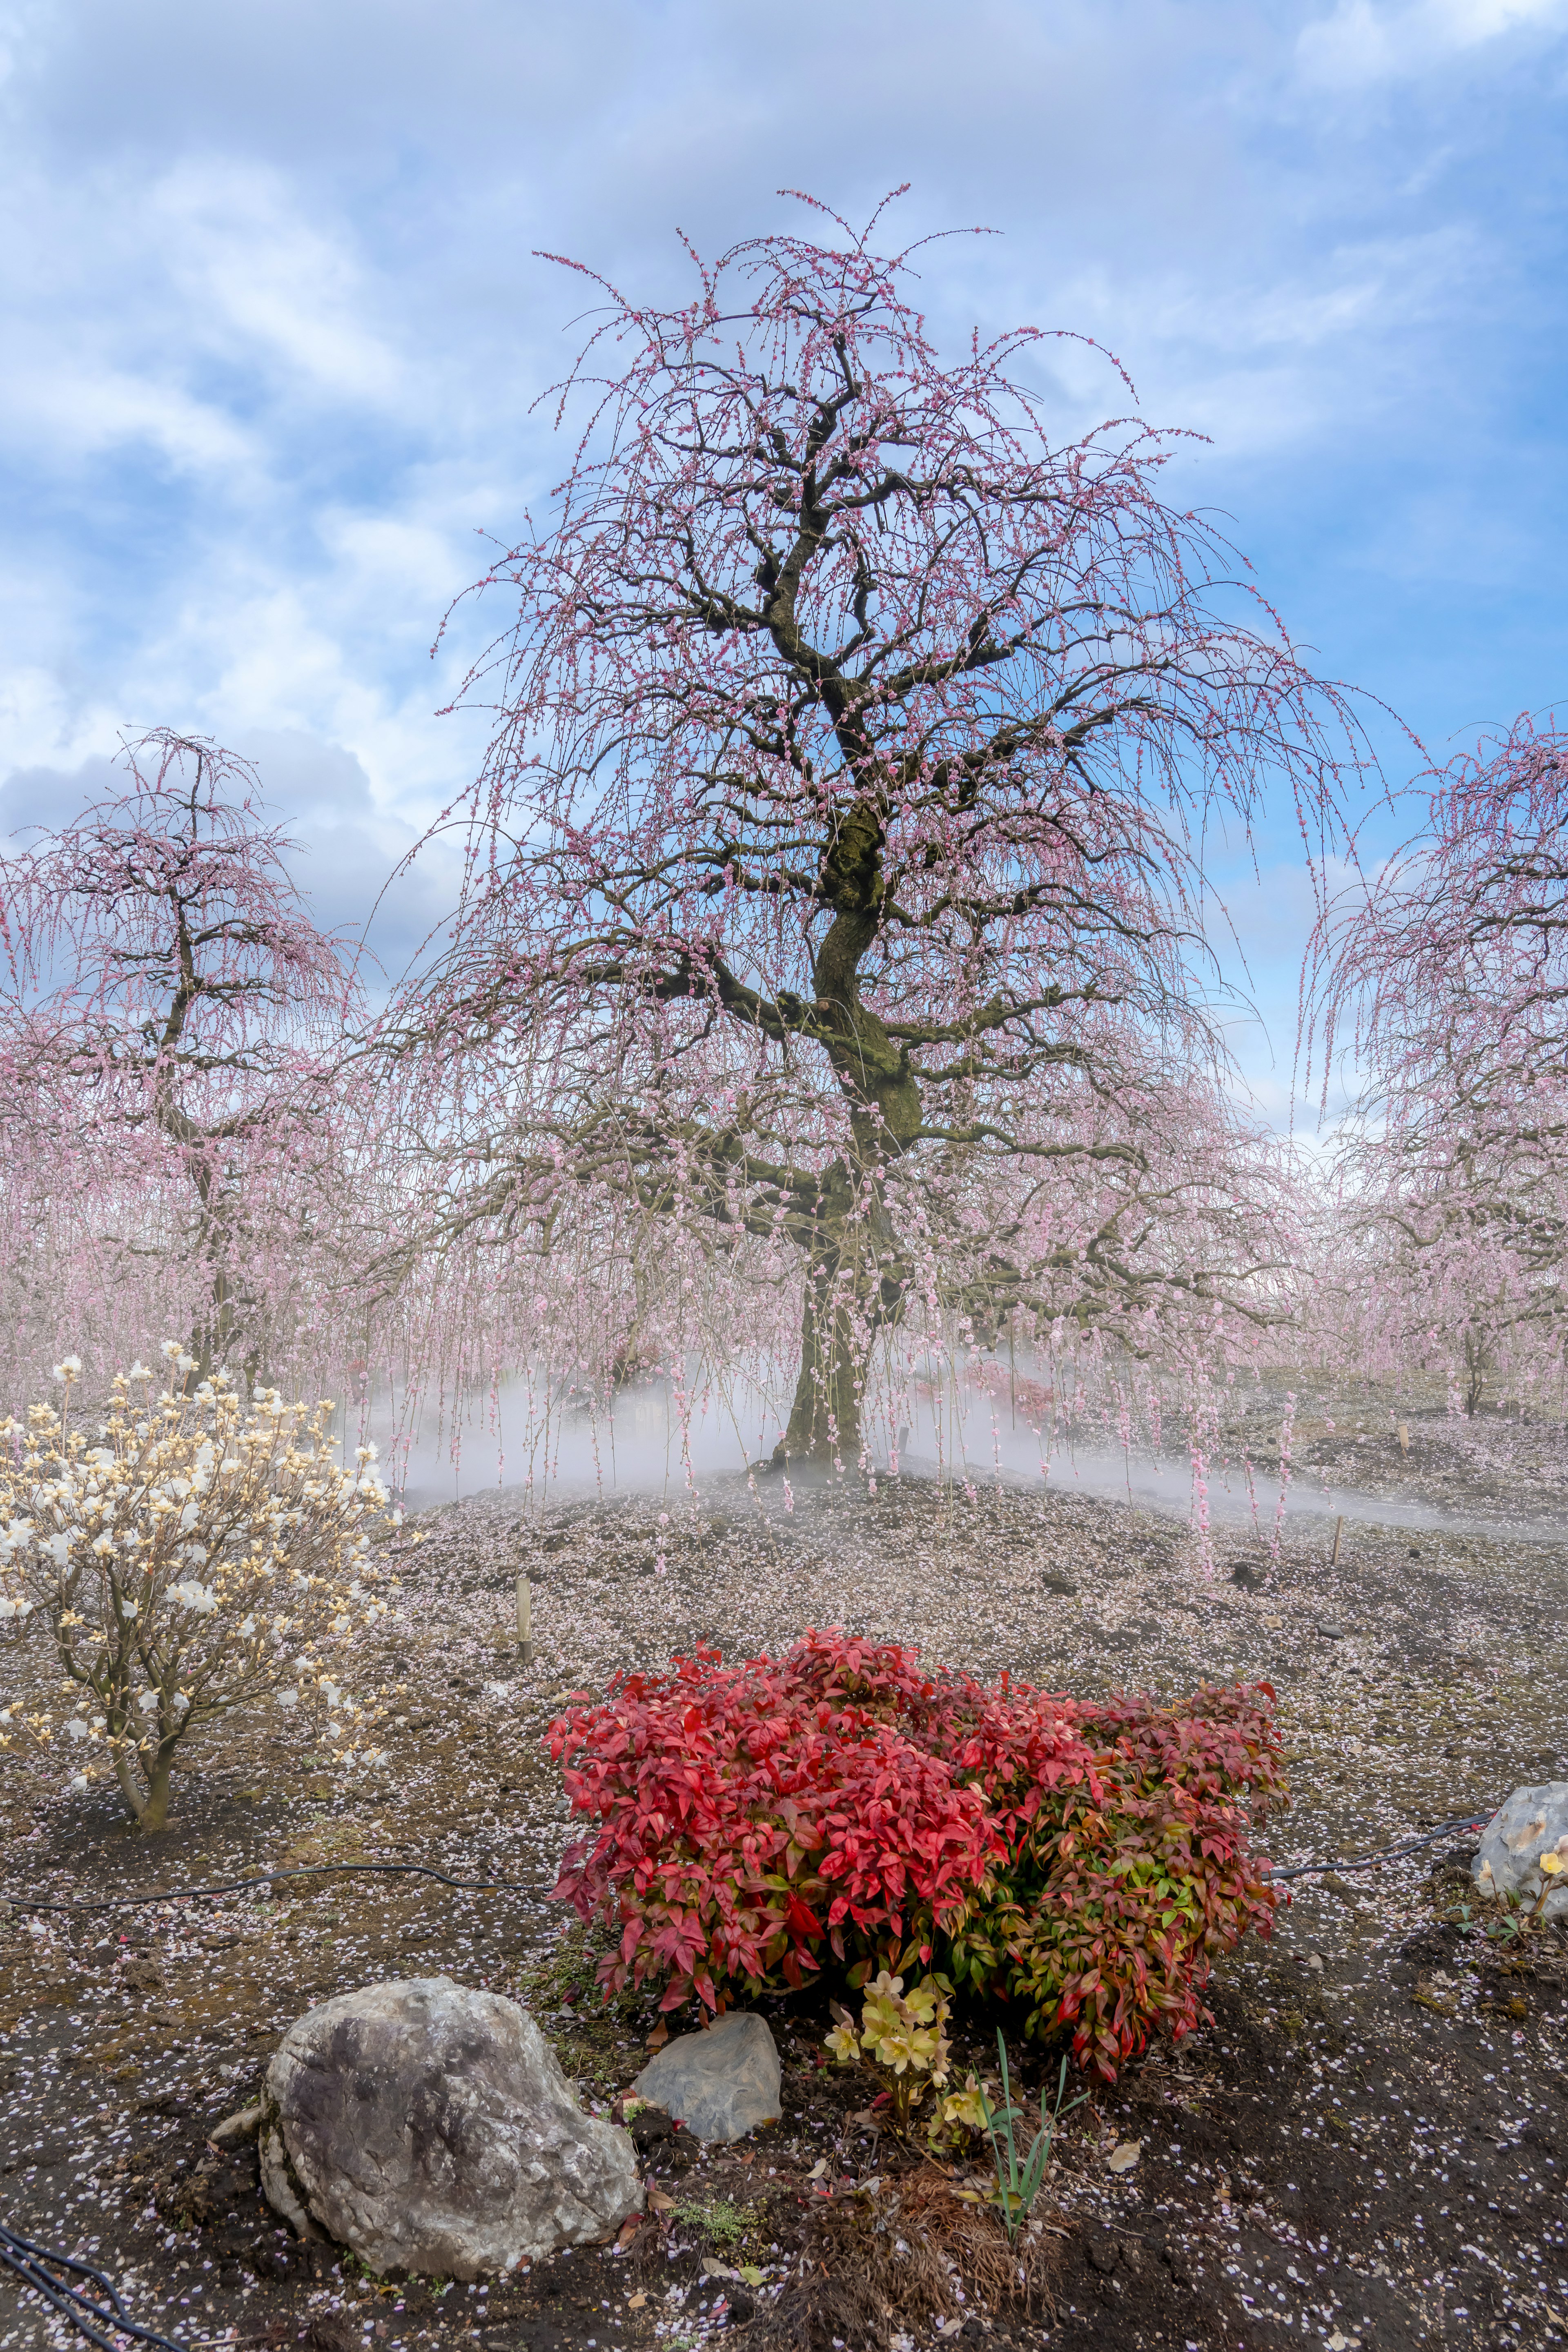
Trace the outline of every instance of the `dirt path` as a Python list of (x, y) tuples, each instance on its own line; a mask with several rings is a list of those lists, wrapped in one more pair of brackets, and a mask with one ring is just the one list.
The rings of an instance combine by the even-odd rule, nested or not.
[[(0, 2214), (16, 2229), (105, 2262), (144, 2318), (195, 2340), (314, 2346), (675, 2347), (740, 2326), (752, 2293), (702, 2273), (703, 2258), (781, 2277), (810, 2233), (869, 2227), (907, 2159), (853, 2123), (867, 2087), (816, 2066), (824, 2019), (798, 2003), (772, 2009), (786, 2059), (784, 2121), (743, 2163), (718, 2155), (668, 2183), (676, 2208), (628, 2257), (578, 2253), (489, 2294), (376, 2287), (273, 2229), (245, 2164), (213, 2161), (205, 2132), (253, 2089), (279, 2030), (313, 2000), (374, 1976), (444, 1972), (527, 1998), (592, 2095), (606, 2099), (636, 2073), (648, 2019), (580, 2000), (581, 1958), (545, 1899), (565, 1830), (558, 1783), (536, 1743), (560, 1693), (703, 1639), (749, 1652), (829, 1622), (917, 1643), (931, 1660), (1086, 1691), (1121, 1683), (1182, 1696), (1203, 1677), (1268, 1676), (1278, 1687), (1298, 1801), (1272, 1842), (1277, 1862), (1361, 1854), (1533, 1780), (1568, 1777), (1568, 1555), (1549, 1545), (1351, 1527), (1335, 1571), (1321, 1541), (1289, 1546), (1277, 1567), (1249, 1535), (1225, 1533), (1213, 1581), (1171, 1521), (1072, 1496), (959, 1495), (896, 1481), (877, 1494), (752, 1497), (742, 1484), (667, 1514), (645, 1502), (564, 1507), (531, 1528), (504, 1496), (428, 1515), (426, 1548), (405, 1559), (405, 1622), (364, 1664), (396, 1699), (384, 1767), (349, 1780), (249, 1726), (187, 1769), (174, 1831), (138, 1843), (105, 1801), (9, 1773), (5, 1886), (73, 1897), (166, 1889), (291, 1861), (382, 1857), (519, 1882), (508, 1894), (458, 1897), (419, 1879), (308, 1879), (278, 1895), (0, 1929)], [(1054, 2183), (1063, 2229), (1050, 2312), (963, 2320), (963, 2339), (1108, 2348), (1351, 2342), (1372, 2347), (1568, 2343), (1568, 1948), (1554, 1934), (1514, 1963), (1452, 1913), (1465, 1885), (1436, 1851), (1376, 1870), (1301, 1881), (1271, 1943), (1238, 1952), (1214, 1990), (1215, 2028), (1148, 2061), (1075, 2118)], [(538, 1663), (521, 1675), (505, 1646), (513, 1574), (533, 1570)], [(0, 2282), (0, 2352), (51, 2340), (37, 2310)], [(1140, 2159), (1119, 2178), (1104, 2157), (1131, 2137)], [(764, 2293), (740, 2342), (766, 2335)]]

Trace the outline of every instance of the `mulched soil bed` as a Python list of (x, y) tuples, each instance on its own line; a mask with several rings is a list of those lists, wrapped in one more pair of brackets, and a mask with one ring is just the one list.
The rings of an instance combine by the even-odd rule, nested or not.
[[(383, 1765), (349, 1776), (245, 1723), (188, 1761), (165, 1836), (137, 1840), (103, 1793), (62, 1794), (60, 1779), (7, 1766), (4, 1885), (41, 1898), (143, 1895), (284, 1864), (380, 1858), (517, 1882), (507, 1893), (460, 1895), (420, 1878), (318, 1877), (214, 1901), (0, 1926), (0, 2220), (104, 2264), (140, 2318), (185, 2339), (373, 2352), (468, 2340), (500, 2347), (690, 2346), (713, 2336), (758, 2347), (992, 2342), (1069, 2347), (1542, 2345), (1568, 2340), (1568, 1937), (1548, 1930), (1510, 1953), (1468, 1918), (1463, 1843), (1358, 1873), (1343, 1863), (1535, 1780), (1567, 1777), (1568, 1552), (1542, 1542), (1350, 1525), (1334, 1571), (1321, 1538), (1289, 1541), (1277, 1564), (1253, 1537), (1226, 1532), (1210, 1581), (1184, 1529), (1134, 1509), (1065, 1494), (950, 1493), (911, 1479), (865, 1491), (710, 1486), (700, 1503), (583, 1500), (529, 1519), (505, 1493), (425, 1515), (426, 1546), (403, 1554), (405, 1619), (363, 1662), (395, 1709)], [(314, 2000), (374, 1977), (446, 1973), (527, 2000), (589, 2099), (605, 2108), (642, 2064), (651, 2006), (599, 2009), (584, 1940), (545, 1900), (567, 1829), (558, 1779), (537, 1741), (562, 1694), (706, 1639), (736, 1652), (782, 1645), (811, 1622), (914, 1641), (931, 1660), (1083, 1691), (1118, 1684), (1183, 1696), (1204, 1677), (1267, 1675), (1278, 1687), (1297, 1801), (1270, 1839), (1277, 1862), (1332, 1858), (1336, 1871), (1298, 1883), (1271, 1944), (1243, 1948), (1211, 1989), (1215, 2026), (1148, 2059), (1072, 2116), (1048, 2182), (1029, 2306), (976, 2291), (1001, 2232), (953, 2193), (965, 2183), (865, 2125), (870, 2078), (820, 2064), (826, 1997), (767, 2004), (786, 2062), (782, 2123), (732, 2152), (665, 2140), (647, 2152), (661, 2205), (626, 2251), (581, 2250), (488, 2290), (379, 2283), (279, 2229), (259, 2202), (249, 2152), (217, 2156), (205, 2134), (253, 2092), (280, 2030)], [(66, 2338), (0, 2277), (0, 2351)], [(506, 1643), (517, 1568), (534, 1573), (536, 1664), (524, 1674)], [(994, 2017), (961, 2020), (960, 2058), (994, 2067)], [(1464, 1485), (1448, 1423), (1430, 1440), (1446, 1501)], [(1362, 1432), (1355, 1469), (1392, 1444), (1385, 1413)], [(1056, 2064), (1038, 2053), (1021, 2060), (1026, 2100)], [(1419, 1469), (1401, 1449), (1386, 1475), (1419, 1493)], [(1119, 2175), (1106, 2159), (1133, 2141), (1138, 2161)], [(1331, 1446), (1358, 1435), (1342, 1411)]]

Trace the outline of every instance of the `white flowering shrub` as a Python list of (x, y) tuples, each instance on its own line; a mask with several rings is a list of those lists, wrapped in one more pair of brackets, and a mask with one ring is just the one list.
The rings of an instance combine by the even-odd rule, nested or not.
[[(154, 1374), (140, 1362), (115, 1379), (106, 1416), (91, 1429), (76, 1426), (71, 1399), (82, 1368), (72, 1357), (55, 1369), (65, 1391), (63, 1413), (44, 1403), (0, 1427), (0, 1628), (51, 1641), (63, 1675), (52, 1701), (15, 1698), (0, 1707), (0, 1747), (63, 1749), (80, 1781), (112, 1769), (133, 1819), (149, 1831), (164, 1825), (175, 1757), (199, 1728), (239, 1707), (269, 1701), (283, 1720), (301, 1706), (324, 1717), (325, 1736), (346, 1756), (363, 1744), (375, 1710), (353, 1697), (344, 1668), (353, 1635), (386, 1613), (395, 1580), (380, 1577), (369, 1556), (374, 1533), (397, 1520), (368, 1446), (346, 1465), (328, 1434), (329, 1404), (286, 1406), (276, 1391), (260, 1391), (247, 1413), (223, 1373), (184, 1393), (153, 1394)], [(173, 1375), (195, 1369), (177, 1341), (163, 1343)]]

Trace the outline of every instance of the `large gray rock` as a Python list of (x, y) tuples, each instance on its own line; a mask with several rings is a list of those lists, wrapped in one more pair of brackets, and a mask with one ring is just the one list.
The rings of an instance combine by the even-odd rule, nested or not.
[(673, 2038), (639, 2074), (634, 2086), (638, 2095), (657, 2103), (703, 2141), (734, 2141), (780, 2116), (781, 2067), (776, 2044), (763, 2018), (755, 2012), (729, 2011), (700, 2032)]
[(644, 2204), (631, 2139), (624, 2130), (584, 2115), (535, 2022), (514, 2002), (438, 1977), (372, 1985), (321, 2004), (289, 2027), (267, 2071), (260, 2146), (263, 2185), (272, 2205), (305, 2234), (320, 2231), (347, 2246), (375, 2273), (401, 2271), (471, 2279), (565, 2245), (603, 2239)]
[(1482, 1894), (1516, 1895), (1528, 1908), (1540, 1894), (1544, 1879), (1540, 1864), (1542, 1855), (1555, 1853), (1563, 1866), (1542, 1907), (1542, 1916), (1550, 1919), (1568, 1916), (1568, 1782), (1560, 1781), (1516, 1790), (1488, 1824), (1472, 1865), (1472, 1878)]

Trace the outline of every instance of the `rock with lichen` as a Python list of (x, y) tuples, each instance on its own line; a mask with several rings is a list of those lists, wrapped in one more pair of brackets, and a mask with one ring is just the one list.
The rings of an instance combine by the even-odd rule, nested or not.
[(287, 2032), (267, 2071), (259, 2149), (262, 2184), (271, 2204), (303, 2234), (322, 2234), (346, 2246), (372, 2270), (473, 2279), (569, 2245), (601, 2241), (644, 2204), (631, 2137), (617, 2126), (584, 2114), (534, 2021), (514, 2001), (438, 1977), (371, 1984), (313, 2008)]
[(1568, 1780), (1517, 1789), (1487, 1825), (1471, 1867), (1473, 1882), (1483, 1895), (1516, 1900), (1523, 1908), (1533, 1908), (1544, 1887), (1549, 1888), (1540, 1910), (1548, 1920), (1568, 1916)]

